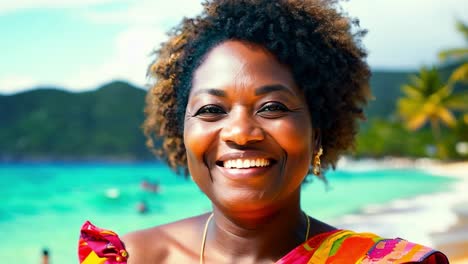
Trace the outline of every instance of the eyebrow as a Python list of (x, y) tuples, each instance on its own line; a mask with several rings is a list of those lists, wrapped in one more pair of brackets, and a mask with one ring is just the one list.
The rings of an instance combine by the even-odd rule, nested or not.
[[(257, 96), (266, 94), (271, 92), (280, 91), (284, 91), (291, 94), (295, 96), (295, 94), (289, 89), (285, 86), (280, 84), (275, 84), (271, 85), (267, 85), (259, 87), (255, 90), (255, 95)], [(223, 90), (210, 88), (208, 89), (201, 89), (197, 91), (196, 91), (194, 95), (205, 94), (209, 94), (214, 96), (223, 97), (227, 97), (227, 93)]]
[(268, 85), (262, 86), (256, 89), (255, 91), (255, 95), (263, 95), (271, 92), (280, 91), (284, 91), (290, 93), (290, 94), (295, 96), (295, 94), (289, 89), (285, 86), (280, 84), (274, 84), (272, 85)]
[(216, 89), (200, 89), (193, 94), (196, 95), (197, 95), (205, 93), (220, 97), (227, 97), (226, 92), (222, 90)]

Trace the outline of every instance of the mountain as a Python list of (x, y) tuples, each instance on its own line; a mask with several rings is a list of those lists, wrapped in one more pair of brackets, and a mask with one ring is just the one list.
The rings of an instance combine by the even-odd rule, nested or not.
[(402, 71), (373, 71), (370, 82), (371, 91), (374, 98), (370, 101), (365, 109), (366, 116), (370, 119), (374, 117), (383, 117), (387, 118), (394, 113), (395, 109), (396, 100), (401, 96), (401, 86), (409, 81), (409, 76), (414, 72)]
[[(373, 71), (370, 82), (371, 89), (374, 99), (370, 101), (365, 109), (365, 113), (369, 119), (376, 117), (390, 118), (394, 114), (397, 100), (403, 94), (401, 90), (402, 85), (409, 83), (411, 76), (417, 74), (417, 71)], [(447, 80), (454, 69), (461, 65), (462, 61), (456, 61), (438, 66), (440, 75), (442, 80)], [(455, 90), (467, 89), (465, 88), (467, 87), (460, 84), (455, 87)]]
[(128, 83), (119, 81), (110, 83), (90, 92), (74, 93), (52, 88), (39, 89), (7, 96), (0, 96), (0, 159), (8, 160), (37, 159), (81, 160), (106, 159), (143, 159), (150, 158), (151, 154), (145, 148), (145, 140), (140, 128), (144, 118), (143, 109), (144, 105), (145, 91)]

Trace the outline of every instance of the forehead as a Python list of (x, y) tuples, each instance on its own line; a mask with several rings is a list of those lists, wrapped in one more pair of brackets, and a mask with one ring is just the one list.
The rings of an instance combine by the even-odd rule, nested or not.
[(287, 66), (280, 64), (272, 54), (258, 45), (236, 41), (226, 41), (216, 46), (208, 52), (202, 64), (195, 70), (192, 82), (192, 91), (204, 88), (213, 88), (217, 89), (234, 86), (237, 87), (253, 88), (264, 85), (273, 84), (281, 84), (292, 89), (295, 89), (295, 83), (290, 70)]

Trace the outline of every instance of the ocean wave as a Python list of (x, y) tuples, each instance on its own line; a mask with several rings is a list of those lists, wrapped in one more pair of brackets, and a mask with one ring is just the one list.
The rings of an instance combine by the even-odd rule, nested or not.
[[(438, 244), (440, 239), (458, 239), (457, 236), (446, 237), (434, 236), (434, 234), (447, 232), (446, 231), (457, 222), (457, 209), (461, 204), (468, 205), (468, 180), (454, 182), (451, 189), (448, 191), (419, 195), (411, 198), (403, 199), (397, 199), (385, 204), (373, 204), (367, 205), (356, 213), (348, 214), (333, 221), (336, 227), (354, 230), (360, 232), (372, 232), (384, 237), (394, 238), (395, 237), (401, 237), (411, 241), (431, 246)], [(461, 206), (461, 208), (466, 208), (466, 206)]]

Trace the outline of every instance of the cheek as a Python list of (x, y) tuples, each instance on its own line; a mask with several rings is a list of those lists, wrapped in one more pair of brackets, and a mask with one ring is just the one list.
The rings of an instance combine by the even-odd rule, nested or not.
[(288, 170), (294, 170), (302, 174), (302, 173), (306, 174), (310, 165), (313, 150), (312, 129), (310, 123), (310, 121), (305, 118), (301, 118), (287, 122), (279, 122), (271, 129), (270, 133), (286, 153), (288, 156)]
[(184, 143), (186, 150), (188, 166), (190, 172), (193, 178), (200, 177), (200, 173), (204, 174), (208, 173), (204, 159), (204, 156), (208, 151), (213, 142), (216, 138), (216, 128), (210, 128), (206, 126), (203, 126), (194, 122), (187, 121), (184, 128)]
[(184, 144), (188, 153), (195, 158), (204, 151), (208, 138), (206, 129), (202, 128), (202, 126), (198, 125), (194, 122), (185, 121), (184, 130)]

